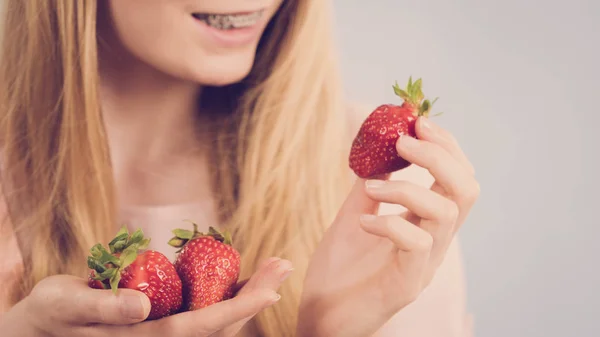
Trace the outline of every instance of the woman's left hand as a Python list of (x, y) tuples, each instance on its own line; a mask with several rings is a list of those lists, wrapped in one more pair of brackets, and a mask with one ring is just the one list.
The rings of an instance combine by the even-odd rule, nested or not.
[[(479, 195), (479, 186), (474, 176), (473, 168), (452, 134), (424, 118), (419, 118), (416, 129), (419, 140), (409, 137), (402, 137), (397, 144), (398, 153), (412, 163), (428, 170), (436, 180), (430, 189), (405, 181), (390, 181), (386, 179), (366, 181), (358, 179), (332, 225), (328, 230), (312, 258), (305, 281), (298, 324), (299, 336), (368, 336), (373, 334), (393, 316), (417, 298), (430, 282), (444, 259), (446, 252), (454, 237)], [(376, 216), (380, 202), (402, 205), (407, 210), (404, 214)]]

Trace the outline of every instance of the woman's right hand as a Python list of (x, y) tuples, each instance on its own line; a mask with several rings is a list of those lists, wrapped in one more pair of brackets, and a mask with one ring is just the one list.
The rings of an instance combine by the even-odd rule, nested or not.
[(144, 294), (138, 291), (120, 288), (116, 296), (111, 290), (90, 289), (84, 279), (63, 275), (48, 277), (37, 284), (31, 294), (5, 314), (0, 323), (1, 329), (10, 336), (44, 336), (85, 337), (144, 336), (177, 336), (186, 337), (213, 336), (226, 337), (233, 336), (256, 314), (277, 302), (279, 296), (276, 292), (292, 267), (289, 261), (273, 258), (264, 262), (250, 279), (243, 286), (234, 298), (194, 311), (180, 313), (158, 320), (144, 321), (150, 310), (150, 302)]

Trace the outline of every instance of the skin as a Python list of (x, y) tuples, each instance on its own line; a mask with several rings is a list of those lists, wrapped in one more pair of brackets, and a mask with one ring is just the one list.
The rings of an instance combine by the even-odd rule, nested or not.
[[(464, 222), (479, 193), (472, 166), (450, 133), (431, 122), (427, 128), (422, 118), (416, 126), (420, 140), (400, 139), (397, 149), (400, 155), (415, 163), (413, 167), (373, 183), (358, 179), (313, 257), (305, 282), (298, 327), (299, 336), (396, 336), (400, 334), (420, 337), (437, 336), (465, 336), (460, 256), (453, 236)], [(181, 207), (192, 207), (196, 213), (189, 216), (208, 224), (217, 222), (210, 190), (187, 186), (210, 186), (206, 149), (201, 148), (202, 133), (192, 126), (198, 124), (196, 97), (206, 85), (221, 85), (236, 82), (249, 73), (259, 39), (242, 47), (223, 48), (195, 33), (197, 23), (191, 17), (192, 12), (236, 12), (266, 8), (266, 17), (272, 17), (282, 0), (229, 1), (205, 0), (112, 0), (107, 2), (110, 21), (100, 21), (100, 33), (111, 48), (101, 50), (102, 102), (123, 219), (155, 238), (153, 242), (166, 242), (171, 235), (161, 218), (172, 219)], [(233, 336), (257, 313), (276, 302), (276, 291), (293, 267), (289, 261), (273, 258), (263, 263), (234, 299), (194, 312), (178, 314), (159, 321), (140, 323), (149, 313), (149, 300), (137, 291), (121, 290), (116, 298), (111, 293), (87, 288), (83, 279), (63, 275), (51, 277), (38, 284), (31, 295), (3, 315), (0, 324), (2, 331), (26, 331), (32, 336), (99, 336), (122, 335)], [(16, 248), (6, 247), (14, 259), (3, 260), (3, 271), (19, 271)], [(152, 246), (158, 251), (171, 252), (166, 246)], [(439, 322), (439, 330), (432, 329), (431, 321)], [(11, 272), (3, 272), (0, 277), (10, 279)], [(364, 216), (377, 214), (379, 208), (388, 215)]]

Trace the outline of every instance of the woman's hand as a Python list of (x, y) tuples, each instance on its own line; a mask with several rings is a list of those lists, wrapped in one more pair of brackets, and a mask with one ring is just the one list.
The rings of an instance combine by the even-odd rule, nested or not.
[[(430, 121), (420, 117), (417, 123), (417, 133), (419, 140), (405, 136), (397, 142), (398, 153), (409, 161), (428, 170), (436, 181), (429, 190), (406, 181), (373, 180), (369, 181), (358, 179), (351, 192), (313, 256), (306, 278), (299, 320), (299, 336), (368, 336), (373, 334), (394, 315), (416, 299), (431, 281), (442, 262), (456, 232), (463, 223), (479, 194), (479, 189), (472, 166), (452, 135)], [(400, 205), (408, 210), (403, 214), (376, 216), (380, 202)]]
[(3, 316), (0, 326), (7, 336), (60, 336), (69, 337), (84, 336), (88, 337), (121, 336), (176, 336), (180, 337), (219, 336), (234, 336), (246, 322), (259, 312), (277, 302), (279, 296), (276, 292), (282, 282), (282, 276), (292, 268), (290, 262), (278, 259), (268, 259), (240, 290), (236, 297), (196, 311), (185, 312), (154, 321), (144, 321), (150, 310), (150, 302), (143, 293), (128, 289), (120, 289), (116, 296), (109, 290), (90, 289), (84, 279), (62, 275), (50, 277), (40, 282), (34, 289), (31, 294)]

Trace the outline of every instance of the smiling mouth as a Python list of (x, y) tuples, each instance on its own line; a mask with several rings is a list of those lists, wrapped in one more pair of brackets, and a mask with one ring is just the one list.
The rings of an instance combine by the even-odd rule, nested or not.
[(239, 14), (223, 14), (193, 13), (192, 16), (196, 19), (205, 23), (209, 26), (217, 29), (224, 30), (239, 29), (254, 26), (262, 17), (264, 13), (264, 10), (254, 12)]

